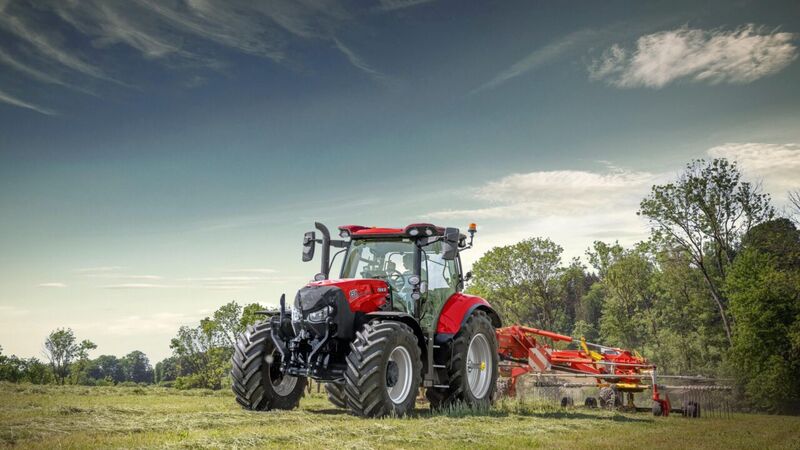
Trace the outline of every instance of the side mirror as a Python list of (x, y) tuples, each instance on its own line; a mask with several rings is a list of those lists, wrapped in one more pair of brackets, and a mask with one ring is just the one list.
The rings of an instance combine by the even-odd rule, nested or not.
[(473, 275), (472, 271), (468, 271), (464, 276), (464, 281), (468, 281), (472, 279)]
[(304, 234), (303, 242), (303, 246), (302, 261), (307, 262), (312, 260), (314, 256), (316, 240), (315, 237), (315, 232), (311, 231)]
[(446, 228), (444, 234), (444, 239), (443, 243), (444, 251), (443, 256), (442, 256), (444, 260), (454, 260), (458, 253), (458, 245), (460, 237), (459, 229), (455, 228)]

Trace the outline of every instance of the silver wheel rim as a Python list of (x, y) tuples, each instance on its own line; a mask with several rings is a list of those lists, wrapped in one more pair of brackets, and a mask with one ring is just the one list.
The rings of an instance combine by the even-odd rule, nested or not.
[(413, 364), (409, 353), (403, 346), (398, 346), (392, 350), (389, 356), (387, 367), (387, 371), (390, 370), (388, 366), (394, 363), (397, 369), (397, 379), (393, 386), (389, 386), (388, 379), (386, 388), (389, 396), (393, 403), (400, 404), (406, 400), (411, 390)]
[[(293, 376), (281, 376), (276, 379), (272, 379), (272, 371), (268, 369), (269, 380), (273, 390), (277, 395), (282, 397), (290, 394), (294, 389), (297, 383), (297, 378)], [(272, 369), (271, 365), (275, 360), (274, 355), (267, 355), (266, 362), (270, 365), (269, 369)]]
[(469, 388), (473, 396), (477, 399), (483, 399), (489, 391), (490, 387), (493, 370), (493, 361), (489, 343), (485, 335), (479, 333), (472, 337), (469, 345), (467, 355), (467, 375)]

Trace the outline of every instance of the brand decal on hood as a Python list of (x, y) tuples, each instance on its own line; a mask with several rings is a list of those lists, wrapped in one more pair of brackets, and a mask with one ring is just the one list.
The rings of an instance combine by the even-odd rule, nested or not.
[(349, 293), (350, 298), (353, 299), (357, 297), (359, 293), (357, 289), (352, 289)]

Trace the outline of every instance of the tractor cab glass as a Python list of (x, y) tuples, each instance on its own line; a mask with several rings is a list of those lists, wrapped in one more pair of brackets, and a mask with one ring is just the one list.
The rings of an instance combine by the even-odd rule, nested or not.
[(428, 329), (434, 325), (434, 320), (450, 296), (457, 292), (460, 281), (455, 259), (446, 259), (447, 246), (440, 241), (424, 247), (421, 278), (427, 285), (420, 323), (423, 329)]
[[(413, 314), (415, 302), (412, 298), (414, 287), (410, 279), (414, 273), (414, 255), (417, 250), (415, 244), (409, 239), (378, 240), (372, 239), (355, 239), (350, 245), (342, 269), (341, 278), (372, 278), (385, 280), (391, 289), (393, 305), (395, 310)], [(448, 298), (458, 290), (459, 278), (455, 259), (445, 259), (446, 249), (442, 242), (436, 242), (423, 248), (421, 254), (422, 260), (420, 278), (424, 286), (421, 321), (424, 327), (432, 326), (433, 321)]]
[(414, 254), (416, 249), (414, 244), (408, 239), (379, 240), (369, 239), (356, 239), (351, 242), (342, 267), (341, 278), (369, 278), (385, 280), (391, 289), (394, 308), (404, 312), (413, 313), (413, 302), (411, 298), (413, 287), (409, 281), (413, 271)]

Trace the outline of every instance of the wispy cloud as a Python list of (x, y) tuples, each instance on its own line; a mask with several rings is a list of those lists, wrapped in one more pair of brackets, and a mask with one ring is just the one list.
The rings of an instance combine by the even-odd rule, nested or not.
[(333, 38), (336, 47), (348, 60), (353, 66), (359, 69), (377, 81), (385, 82), (390, 79), (383, 73), (374, 68), (365, 61), (351, 49), (345, 45), (337, 38)]
[(16, 306), (4, 305), (0, 305), (0, 317), (8, 318), (9, 317), (16, 317), (28, 315), (30, 311), (26, 309), (20, 308)]
[(513, 79), (530, 72), (534, 71), (543, 66), (553, 62), (569, 52), (586, 45), (596, 38), (598, 31), (590, 29), (585, 29), (574, 32), (553, 41), (546, 45), (537, 49), (498, 74), (492, 79), (471, 92), (473, 94), (486, 90), (493, 89)]
[(39, 287), (52, 288), (64, 288), (68, 286), (67, 284), (60, 282), (47, 282), (45, 283), (41, 283), (38, 285)]
[(61, 39), (50, 31), (29, 24), (22, 13), (16, 10), (9, 11), (8, 5), (0, 4), (0, 28), (14, 35), (41, 55), (68, 68), (87, 76), (123, 84), (107, 75), (103, 70), (80, 57), (75, 55), (74, 49), (68, 49), (59, 42)]
[(278, 272), (277, 270), (268, 268), (248, 268), (244, 269), (231, 269), (222, 271), (225, 273), (245, 273), (266, 274), (273, 274)]
[(0, 102), (12, 105), (18, 107), (27, 109), (32, 110), (45, 115), (54, 115), (58, 114), (54, 110), (47, 108), (25, 101), (5, 92), (0, 89)]
[(710, 157), (723, 157), (737, 161), (745, 175), (763, 182), (764, 189), (773, 194), (774, 198), (781, 199), (789, 190), (800, 189), (800, 144), (796, 143), (779, 144), (761, 143), (727, 143), (707, 150)]
[(379, 11), (391, 11), (409, 8), (429, 3), (430, 3), (434, 0), (380, 0), (378, 5), (375, 9)]
[[(334, 36), (346, 26), (352, 26), (357, 16), (350, 11), (352, 4), (337, 0), (326, 0), (253, 2), (244, 0), (221, 2), (202, 0), (179, 0), (168, 2), (152, 0), (133, 0), (129, 2), (43, 0), (34, 7), (25, 2), (0, 2), (0, 29), (14, 36), (16, 46), (24, 49), (22, 60), (7, 48), (0, 48), (0, 62), (37, 81), (92, 93), (77, 83), (68, 83), (56, 74), (59, 68), (80, 76), (109, 81), (130, 87), (129, 83), (117, 79), (107, 57), (97, 58), (99, 52), (111, 46), (124, 46), (134, 49), (146, 60), (157, 61), (170, 68), (224, 70), (228, 65), (218, 47), (263, 58), (291, 67), (301, 66), (293, 59), (299, 55), (290, 49), (299, 41), (332, 44), (355, 67), (377, 80), (384, 81), (390, 79)], [(5, 102), (46, 113), (51, 111), (7, 95)], [(196, 87), (207, 79), (195, 73), (188, 76), (187, 87)], [(419, 2), (388, 2), (383, 5), (388, 9), (399, 9)], [(48, 21), (45, 27), (42, 17), (51, 13), (61, 21)], [(92, 46), (80, 46), (88, 39)]]
[(151, 283), (119, 283), (117, 284), (112, 284), (103, 286), (103, 288), (108, 289), (163, 289), (180, 288), (184, 288), (188, 286), (176, 285), (163, 284)]
[(101, 273), (118, 272), (124, 268), (121, 266), (99, 266), (95, 267), (80, 268), (75, 270), (75, 272), (83, 274), (94, 274)]
[(748, 25), (732, 30), (707, 30), (684, 28), (641, 36), (637, 41), (635, 49), (627, 49), (617, 43), (605, 51), (602, 57), (592, 62), (588, 69), (592, 80), (603, 80), (611, 85), (622, 88), (646, 87), (658, 89), (678, 80), (716, 84), (726, 83), (737, 84), (748, 83), (780, 71), (797, 58), (796, 34), (775, 31), (752, 25)]

